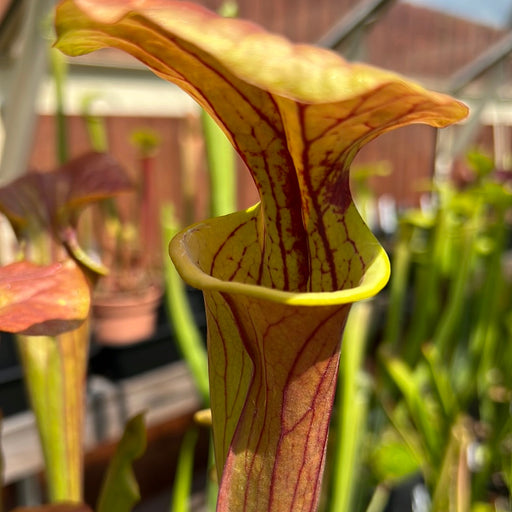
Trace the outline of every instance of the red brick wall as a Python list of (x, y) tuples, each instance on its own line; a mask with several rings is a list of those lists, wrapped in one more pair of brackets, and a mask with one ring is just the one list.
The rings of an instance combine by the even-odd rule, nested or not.
[[(397, 2), (375, 23), (370, 26), (365, 44), (367, 60), (375, 65), (391, 68), (403, 73), (445, 79), (455, 69), (467, 62), (499, 37), (499, 32)], [(374, 180), (376, 194), (389, 193), (402, 205), (416, 204), (423, 184), (430, 178), (433, 167), (435, 131), (424, 125), (401, 129), (376, 140), (363, 150), (355, 162), (389, 161), (394, 171), (391, 177)], [(157, 177), (157, 193), (160, 202), (171, 200), (175, 205), (179, 215), (183, 215), (184, 203), (182, 188), (179, 136), (182, 120), (169, 118), (157, 118), (108, 117), (106, 121), (112, 153), (123, 163), (131, 174), (136, 176), (135, 151), (128, 141), (131, 132), (136, 128), (149, 127), (159, 132), (162, 142), (155, 164)], [(358, 0), (239, 0), (240, 16), (255, 21), (296, 41), (316, 41), (356, 4)], [(53, 124), (51, 117), (41, 116), (38, 122), (31, 162), (35, 166), (46, 169), (55, 166)], [(71, 118), (69, 128), (72, 155), (76, 155), (88, 149), (87, 139), (82, 121), (78, 118)], [(203, 167), (196, 182), (195, 198), (197, 218), (207, 216), (207, 178)], [(240, 171), (239, 176), (239, 207), (245, 207), (258, 200), (247, 172)], [(218, 8), (222, 0), (201, 0), (202, 4), (214, 9)]]

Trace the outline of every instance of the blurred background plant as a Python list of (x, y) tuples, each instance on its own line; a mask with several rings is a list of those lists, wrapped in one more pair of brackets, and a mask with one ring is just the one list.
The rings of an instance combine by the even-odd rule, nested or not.
[[(512, 384), (509, 369), (512, 363), (511, 328), (511, 287), (510, 252), (512, 191), (509, 172), (497, 169), (486, 154), (474, 150), (467, 153), (467, 179), (463, 182), (452, 180), (432, 186), (425, 209), (410, 209), (397, 213), (395, 235), (386, 227), (381, 229), (392, 258), (392, 277), (386, 292), (380, 297), (354, 306), (345, 332), (341, 360), (337, 402), (333, 415), (328, 453), (326, 478), (321, 506), (323, 512), (354, 511), (509, 511), (512, 453), (511, 414)], [(367, 180), (390, 173), (389, 164), (384, 162), (354, 170), (359, 208), (372, 223), (379, 226), (378, 211)], [(204, 347), (199, 344), (187, 357), (193, 368)], [(195, 344), (185, 343), (189, 350)]]
[[(512, 396), (510, 369), (512, 361), (511, 318), (512, 275), (510, 271), (510, 253), (512, 190), (510, 186), (510, 172), (496, 169), (490, 157), (474, 149), (467, 154), (467, 179), (462, 183), (453, 180), (434, 185), (428, 210), (410, 209), (399, 214), (397, 232), (391, 246), (392, 274), (383, 312), (381, 298), (353, 308), (344, 341), (338, 407), (342, 409), (334, 417), (350, 418), (348, 424), (333, 422), (330, 478), (323, 511), (356, 510), (472, 511), (511, 510), (510, 497), (512, 450), (512, 431), (510, 407)], [(340, 506), (332, 499), (341, 493), (345, 495)], [(373, 321), (368, 320), (366, 309), (371, 309)]]
[[(132, 184), (132, 192), (121, 202), (115, 198), (106, 198), (93, 209), (82, 226), (82, 236), (88, 241), (89, 249), (102, 264), (108, 269), (108, 273), (99, 279), (93, 294), (93, 327), (96, 341), (101, 344), (118, 345), (130, 344), (151, 337), (156, 326), (157, 313), (163, 294), (161, 257), (151, 249), (159, 246), (155, 236), (158, 224), (158, 210), (154, 164), (154, 158), (160, 144), (159, 134), (148, 128), (141, 128), (131, 132), (130, 141), (136, 151), (136, 174), (140, 180)], [(83, 118), (86, 126), (91, 148), (99, 152), (106, 153), (109, 146), (104, 121), (100, 116), (93, 114), (93, 103), (99, 99), (96, 94), (89, 94), (83, 100)]]
[[(58, 293), (50, 293), (34, 303), (33, 309), (46, 312), (48, 320), (27, 329), (14, 329), (28, 395), (36, 420), (46, 471), (48, 500), (52, 503), (63, 501), (77, 503), (83, 500), (83, 457), (85, 390), (90, 331), (89, 326), (90, 295), (98, 276), (106, 271), (99, 263), (90, 258), (79, 242), (77, 231), (79, 215), (85, 207), (97, 201), (128, 190), (128, 182), (120, 165), (107, 154), (92, 152), (74, 159), (67, 159), (67, 153), (61, 146), (66, 144), (65, 136), (59, 136), (57, 144), (60, 166), (52, 171), (29, 170), (23, 176), (0, 188), (0, 210), (10, 222), (18, 242), (17, 258), (39, 266), (68, 268), (67, 287)], [(59, 323), (60, 308), (77, 301), (83, 305), (82, 311), (64, 324), (64, 328), (57, 330), (51, 326)], [(36, 295), (41, 286), (36, 275), (32, 280), (27, 276), (25, 286), (25, 296)], [(54, 57), (55, 80), (58, 84), (62, 79), (62, 69), (58, 55)], [(4, 300), (4, 307), (10, 306), (9, 293)], [(66, 132), (63, 123), (59, 129)]]
[[(492, 159), (477, 150), (467, 154), (467, 165), (461, 177), (431, 186), (430, 200), (419, 209), (401, 209), (396, 220), (396, 232), (382, 221), (382, 197), (372, 203), (372, 188), (367, 180), (390, 170), (386, 163), (361, 167), (356, 174), (359, 204), (371, 223), (382, 229), (393, 262), (392, 280), (385, 294), (377, 299), (354, 308), (346, 331), (337, 406), (332, 423), (326, 486), (322, 505), (324, 511), (393, 510), (469, 510), (473, 511), (510, 510), (511, 459), (510, 454), (511, 353), (510, 342), (512, 323), (510, 303), (511, 272), (510, 259), (510, 198), (509, 171), (498, 170)], [(196, 328), (194, 316), (175, 309), (173, 325), (196, 333), (179, 335), (182, 353), (187, 357), (204, 405), (208, 406), (204, 335)], [(173, 510), (186, 509), (191, 484), (192, 460), (197, 432), (194, 428), (183, 446), (183, 492), (177, 492)], [(191, 291), (181, 283), (168, 285), (171, 308), (187, 305)], [(164, 228), (173, 232), (194, 219), (194, 213), (181, 215), (179, 205), (174, 207), (178, 215), (164, 214)], [(190, 121), (195, 137), (182, 154), (193, 160), (202, 149), (202, 131), (195, 118)], [(124, 232), (122, 243), (138, 252), (136, 229), (127, 222), (124, 230), (114, 226), (112, 233)], [(191, 172), (188, 187), (179, 190), (183, 196), (189, 195), (191, 211), (198, 181)], [(397, 504), (401, 490), (406, 489), (403, 508)], [(210, 183), (227, 183), (225, 176), (216, 181)], [(95, 129), (102, 131), (101, 118)], [(230, 166), (218, 165), (222, 172)], [(164, 247), (164, 261), (169, 261)], [(99, 151), (108, 149), (100, 144)]]

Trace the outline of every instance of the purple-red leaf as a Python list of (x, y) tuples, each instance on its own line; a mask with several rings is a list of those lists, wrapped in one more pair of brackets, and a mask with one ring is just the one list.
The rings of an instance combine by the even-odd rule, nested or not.
[(31, 220), (38, 222), (42, 228), (56, 233), (70, 220), (74, 221), (79, 210), (86, 205), (105, 198), (111, 197), (118, 193), (129, 191), (132, 185), (125, 173), (118, 163), (107, 154), (101, 153), (89, 153), (71, 161), (57, 170), (48, 172), (41, 172), (31, 171), (0, 189), (0, 211), (5, 214), (18, 231), (24, 227)]
[(94, 153), (89, 153), (70, 161), (58, 170), (58, 180), (68, 182), (68, 191), (65, 203), (59, 207), (65, 210), (71, 211), (97, 201), (111, 197), (119, 193), (131, 191), (135, 187), (119, 163), (106, 153)]
[(95, 272), (102, 274), (106, 270), (89, 258), (80, 247), (76, 238), (76, 226), (79, 214), (86, 205), (131, 190), (132, 184), (119, 164), (109, 154), (92, 152), (75, 159), (56, 170), (49, 172), (30, 172), (0, 189), (0, 212), (6, 215), (18, 237), (32, 243), (44, 233), (65, 247), (81, 263)]

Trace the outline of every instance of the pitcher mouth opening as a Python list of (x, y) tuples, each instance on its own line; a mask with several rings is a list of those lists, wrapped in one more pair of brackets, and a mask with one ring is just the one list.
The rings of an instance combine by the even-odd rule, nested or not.
[[(169, 251), (172, 260), (182, 278), (190, 285), (204, 291), (216, 291), (222, 293), (239, 294), (279, 303), (284, 303), (292, 305), (314, 306), (346, 304), (370, 298), (377, 294), (388, 282), (390, 275), (390, 264), (389, 259), (385, 251), (376, 240), (372, 245), (373, 257), (368, 264), (357, 285), (339, 290), (315, 292), (301, 292), (287, 291), (258, 284), (234, 280), (225, 280), (214, 276), (204, 270), (199, 263), (199, 249), (196, 244), (189, 243), (200, 238), (200, 233), (215, 228), (214, 223), (222, 222), (222, 218), (215, 218), (192, 225), (177, 234), (170, 242)], [(238, 215), (247, 214), (250, 210), (243, 212), (237, 212), (230, 215)]]

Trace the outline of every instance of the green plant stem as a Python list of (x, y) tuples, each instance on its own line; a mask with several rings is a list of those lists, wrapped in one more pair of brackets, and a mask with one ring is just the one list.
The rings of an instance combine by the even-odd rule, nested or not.
[(400, 341), (400, 335), (403, 324), (404, 314), (404, 308), (406, 296), (411, 257), (410, 242), (413, 227), (404, 222), (400, 224), (399, 237), (394, 249), (392, 266), (393, 270), (391, 275), (389, 303), (388, 311), (383, 343), (393, 349), (397, 349)]
[[(418, 378), (418, 375), (401, 359), (384, 354), (381, 356), (386, 369), (395, 386), (399, 389), (412, 421), (416, 430), (420, 436), (421, 440), (421, 455), (417, 460), (422, 460), (424, 475), (427, 481), (431, 479), (429, 473), (425, 468), (437, 468), (442, 456), (442, 449), (444, 441), (440, 436), (437, 426), (433, 420), (432, 412), (424, 398), (423, 394), (424, 380)], [(409, 436), (403, 429), (397, 428), (405, 441)], [(408, 441), (413, 453), (420, 453), (413, 448), (414, 444)]]
[(386, 508), (389, 498), (390, 491), (383, 485), (378, 485), (373, 494), (369, 504), (365, 512), (382, 512)]
[(359, 467), (359, 459), (358, 454), (364, 434), (368, 399), (368, 389), (361, 385), (359, 380), (361, 376), (361, 366), (364, 356), (368, 330), (371, 305), (367, 302), (361, 302), (352, 306), (345, 330), (341, 354), (340, 371), (340, 377), (338, 383), (338, 391), (341, 401), (337, 429), (334, 435), (337, 441), (333, 455), (333, 488), (329, 510), (344, 512), (349, 512), (353, 509), (352, 505)]
[(54, 337), (44, 336), (18, 336), (18, 346), (24, 370), (26, 385), (36, 420), (40, 437), (47, 475), (48, 494), (51, 502), (67, 501), (72, 502), (82, 502), (82, 479), (83, 429), (85, 390), (89, 330), (87, 321), (79, 328)]
[[(504, 346), (499, 327), (503, 311), (499, 303), (501, 299), (505, 285), (503, 274), (502, 259), (506, 244), (507, 226), (505, 219), (505, 210), (498, 209), (495, 213), (496, 219), (491, 234), (493, 245), (492, 253), (487, 256), (485, 263), (485, 278), (479, 299), (476, 322), (470, 338), (468, 360), (459, 373), (458, 391), (464, 406), (468, 407), (476, 395), (479, 400), (479, 414), (482, 421), (489, 425), (493, 425), (494, 434), (486, 442), (489, 453), (479, 471), (472, 479), (472, 487), (474, 496), (485, 496), (495, 461), (503, 457), (503, 452), (498, 425), (507, 425), (510, 416), (507, 410), (504, 418), (500, 420), (500, 411), (507, 408), (491, 399), (489, 377), (494, 369), (506, 367), (507, 350)], [(504, 340), (504, 344), (508, 344), (508, 340)]]
[(446, 212), (442, 207), (438, 212), (433, 231), (425, 254), (419, 270), (415, 288), (415, 304), (405, 347), (404, 359), (410, 364), (417, 362), (421, 353), (420, 348), (422, 343), (429, 339), (433, 319), (437, 317), (439, 305), (439, 284), (440, 262), (447, 236), (446, 219)]
[(206, 491), (206, 509), (211, 512), (215, 512), (216, 508), (218, 495), (219, 487), (217, 479), (217, 473), (215, 465), (215, 458), (214, 449), (213, 436), (210, 436), (209, 450), (208, 457), (208, 479)]
[(55, 88), (56, 110), (55, 114), (57, 126), (57, 133), (56, 137), (57, 145), (57, 156), (59, 164), (63, 164), (68, 161), (69, 157), (67, 134), (68, 134), (64, 104), (64, 89), (67, 70), (67, 66), (64, 55), (56, 49), (50, 49), (50, 59), (52, 72), (54, 80)]
[(90, 95), (85, 98), (82, 104), (82, 115), (84, 119), (90, 143), (94, 151), (101, 152), (106, 152), (108, 149), (108, 138), (104, 120), (102, 118), (91, 113), (91, 106), (95, 98)]
[[(476, 230), (476, 222), (478, 214), (474, 213), (471, 219), (467, 221), (462, 231), (463, 242), (461, 250), (461, 257), (459, 263), (456, 267), (454, 276), (452, 278), (447, 304), (445, 308), (433, 337), (435, 343), (442, 358), (452, 357), (455, 345), (458, 341), (455, 336), (465, 304), (466, 296), (473, 261), (474, 247), (474, 241)], [(479, 209), (475, 207), (475, 212)]]
[[(231, 144), (221, 129), (206, 111), (201, 110), (201, 120), (210, 180), (210, 216), (215, 217), (232, 213), (237, 209), (236, 168), (235, 153)], [(238, 15), (239, 8), (236, 0), (224, 0), (218, 11), (220, 15), (230, 19)]]
[(205, 144), (208, 168), (210, 179), (210, 216), (215, 217), (228, 214), (236, 210), (236, 183), (235, 154), (233, 148), (228, 140), (226, 136), (212, 118), (205, 111), (201, 111), (201, 120)]
[(506, 242), (507, 228), (505, 218), (506, 210), (502, 210), (496, 213), (497, 217), (496, 223), (492, 232), (493, 250), (487, 261), (485, 279), (480, 297), (477, 320), (470, 343), (470, 349), (472, 361), (471, 368), (478, 372), (480, 382), (486, 378), (485, 376), (495, 363), (497, 355), (495, 344), (492, 339), (497, 337), (492, 335), (492, 326), (498, 321), (500, 312), (499, 302), (504, 284), (502, 260)]
[(176, 469), (176, 474), (173, 487), (173, 492), (170, 512), (190, 512), (190, 499), (191, 493), (193, 472), (195, 449), (197, 442), (199, 432), (197, 427), (191, 427), (185, 434), (182, 441)]
[[(451, 383), (450, 375), (448, 370), (441, 360), (436, 346), (431, 344), (423, 346), (423, 353), (429, 373), (432, 386), (432, 390), (435, 394), (438, 400), (439, 405), (444, 418), (444, 424), (451, 426), (455, 420), (455, 417), (459, 410), (459, 405)], [(441, 435), (446, 435), (448, 432), (440, 432)]]
[(162, 239), (164, 243), (164, 271), (167, 295), (166, 299), (167, 309), (175, 331), (177, 344), (190, 369), (198, 390), (205, 405), (209, 404), (209, 388), (207, 355), (202, 336), (197, 327), (187, 298), (185, 286), (168, 255), (168, 249), (167, 245), (170, 239), (179, 231), (170, 204), (162, 208), (161, 221), (163, 233)]
[(467, 512), (470, 508), (471, 497), (470, 476), (467, 460), (468, 447), (472, 439), (470, 433), (467, 423), (467, 419), (461, 414), (455, 421), (449, 434), (449, 438), (442, 463), (439, 472), (439, 477), (433, 495), (431, 512), (444, 512), (448, 511), (461, 512)]
[(96, 512), (130, 512), (135, 504), (139, 501), (140, 497), (139, 487), (136, 480), (132, 466), (134, 461), (142, 456), (145, 451), (147, 442), (143, 414), (139, 414), (127, 422), (123, 435), (116, 448), (114, 455), (109, 464), (98, 501)]
[[(202, 336), (197, 327), (186, 294), (185, 286), (168, 255), (168, 242), (178, 231), (178, 226), (173, 213), (172, 205), (165, 205), (162, 210), (161, 221), (164, 245), (164, 253), (168, 256), (164, 258), (164, 271), (166, 287), (167, 309), (175, 331), (177, 344), (190, 369), (204, 406), (208, 406), (210, 399), (209, 393), (208, 364), (207, 352), (203, 342)], [(216, 507), (218, 488), (218, 483), (209, 481), (206, 489), (207, 501), (207, 510), (214, 511)], [(215, 461), (213, 447), (213, 440), (210, 440), (208, 467), (215, 467)], [(186, 481), (178, 483), (178, 494), (183, 502), (186, 485)], [(188, 443), (183, 449), (189, 450)], [(183, 479), (187, 478), (184, 474)]]

